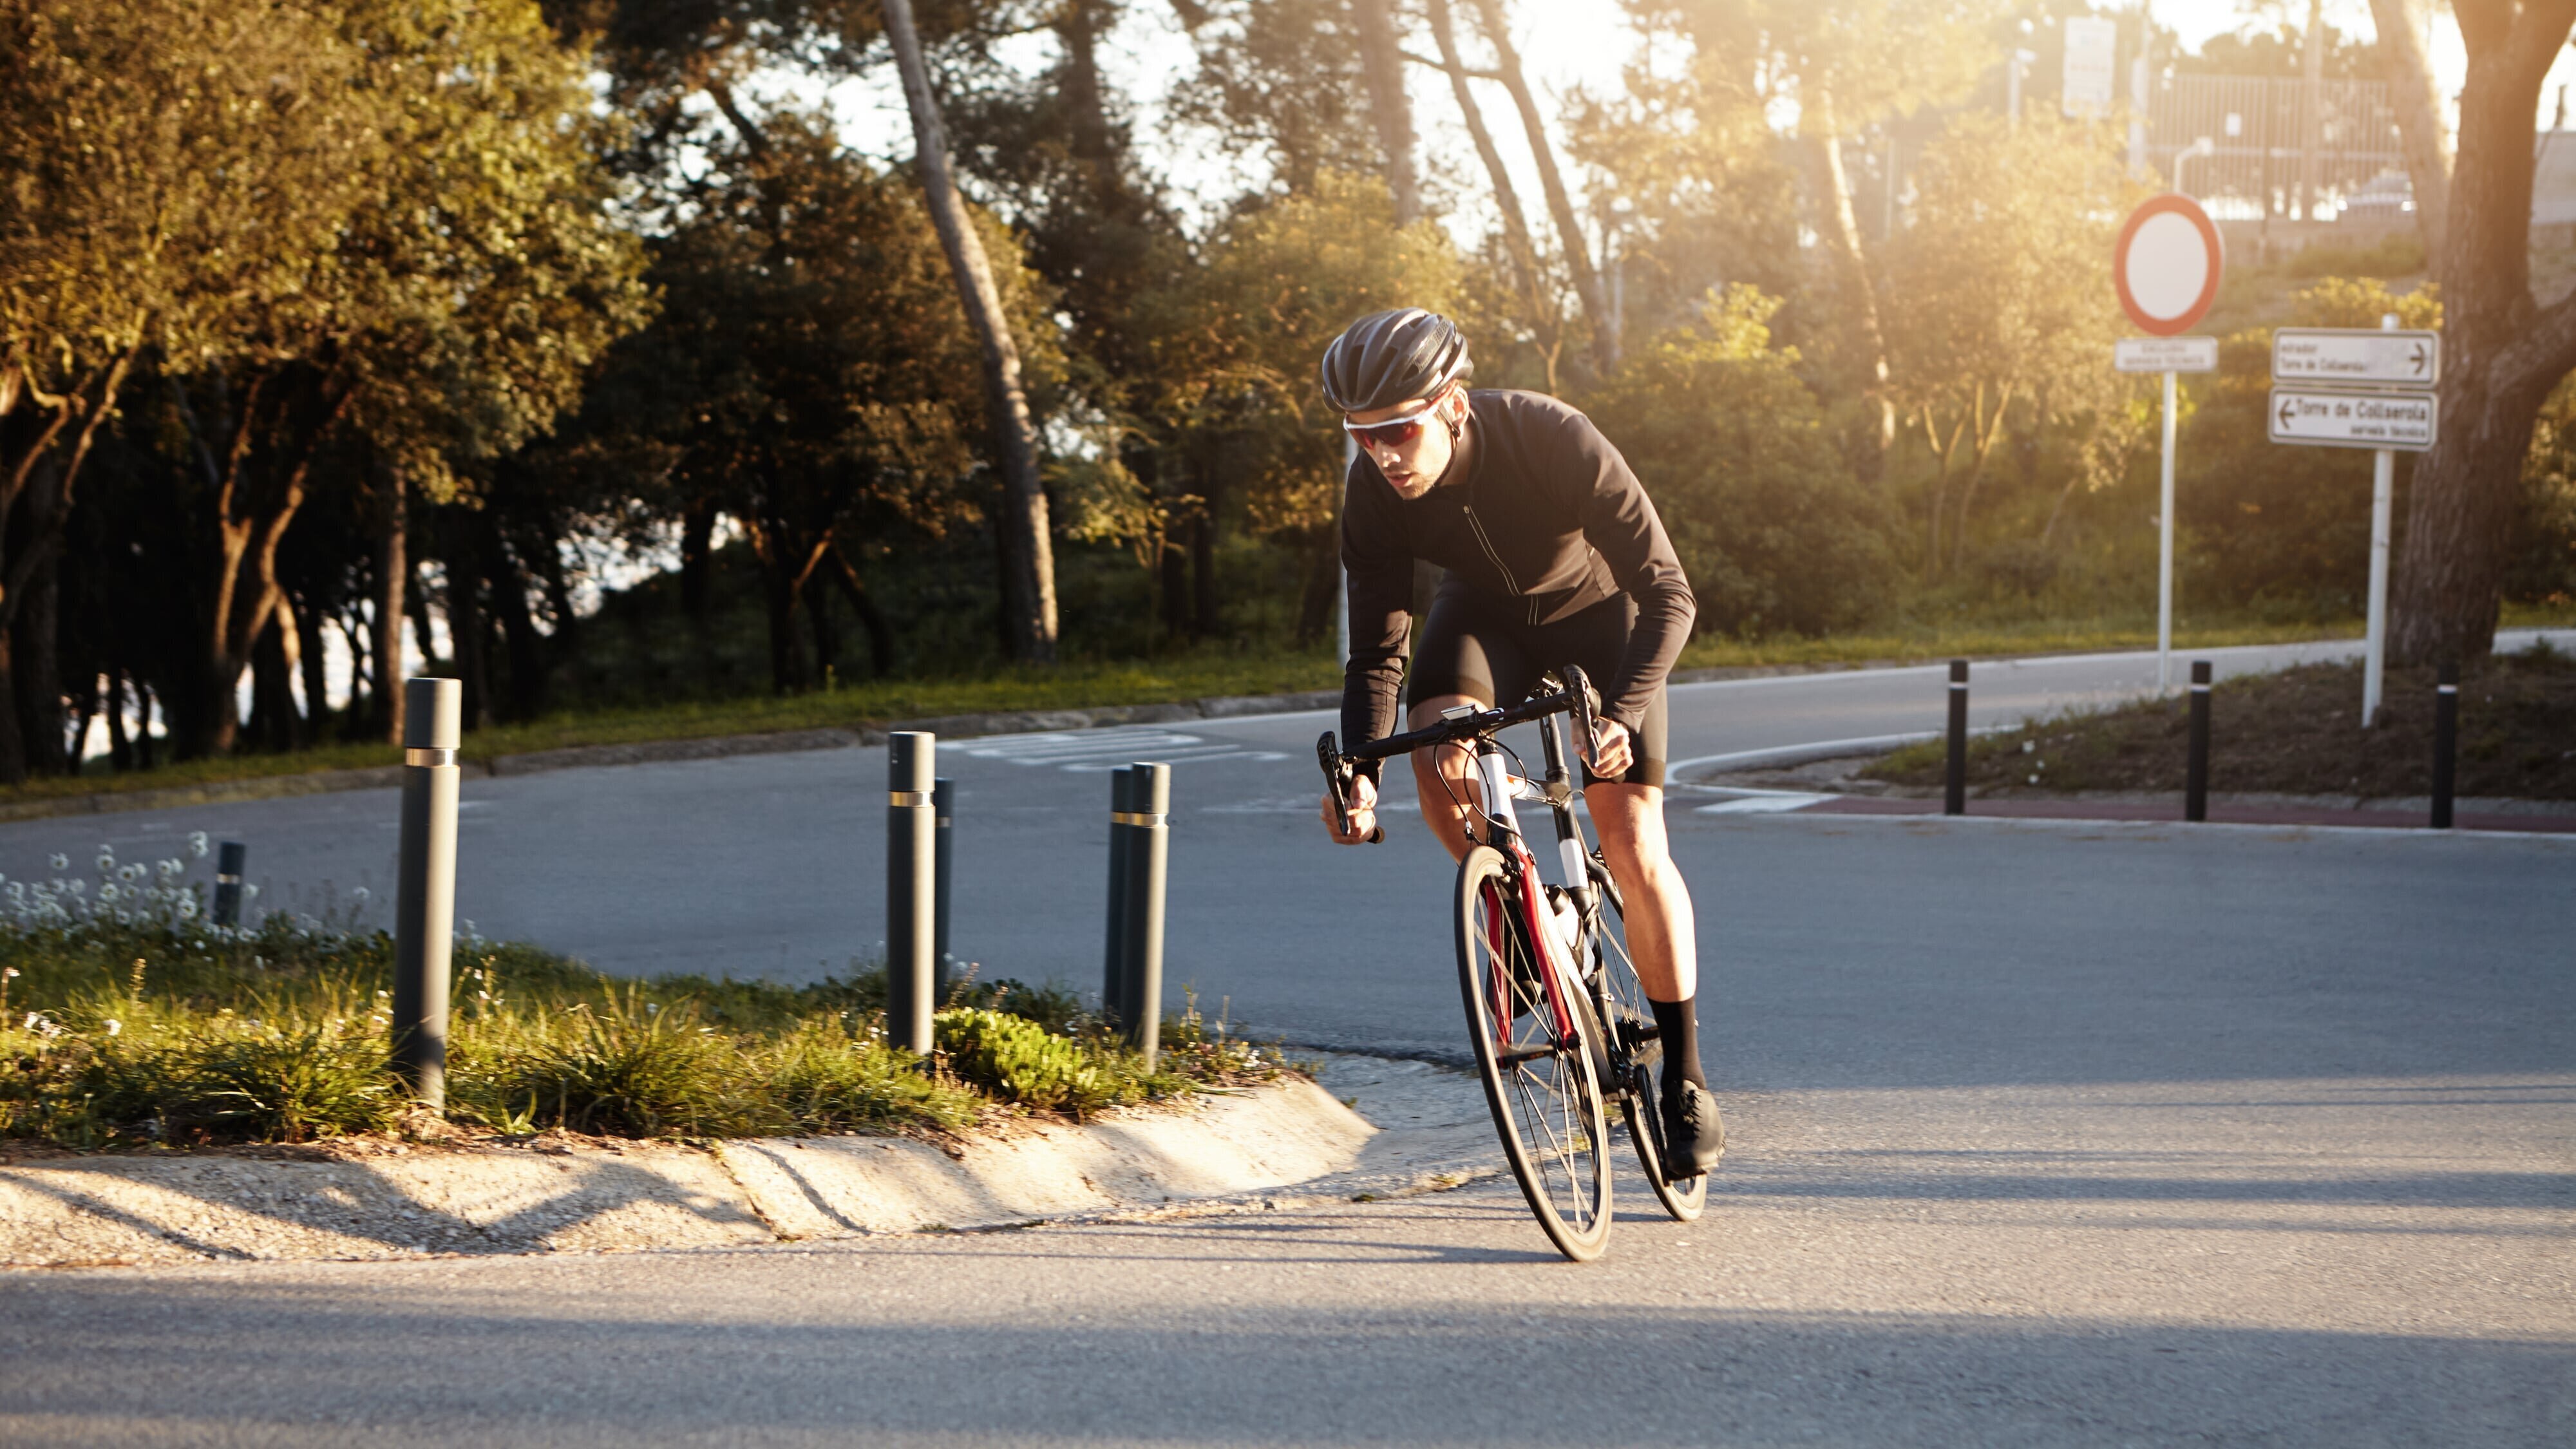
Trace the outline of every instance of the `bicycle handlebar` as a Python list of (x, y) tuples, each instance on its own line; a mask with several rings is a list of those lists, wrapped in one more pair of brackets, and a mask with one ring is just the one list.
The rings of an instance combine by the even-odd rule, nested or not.
[[(1323, 732), (1317, 743), (1318, 759), (1347, 834), (1351, 811), (1349, 792), (1357, 763), (1387, 759), (1420, 748), (1479, 738), (1516, 724), (1569, 712), (1575, 716), (1578, 755), (1589, 756), (1596, 713), (1588, 681), (1580, 668), (1566, 665), (1559, 671), (1565, 686), (1557, 692), (1533, 697), (1513, 706), (1477, 711), (1405, 733), (1388, 736), (1346, 751), (1338, 749), (1333, 731)], [(1383, 841), (1383, 827), (1372, 830), (1368, 844)]]

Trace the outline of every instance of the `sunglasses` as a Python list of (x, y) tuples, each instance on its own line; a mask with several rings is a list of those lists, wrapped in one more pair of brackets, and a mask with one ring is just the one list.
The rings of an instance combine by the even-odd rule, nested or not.
[(1400, 448), (1411, 443), (1421, 435), (1425, 419), (1433, 415), (1438, 405), (1437, 399), (1397, 418), (1373, 424), (1359, 424), (1346, 419), (1343, 424), (1347, 433), (1361, 445), (1389, 448)]

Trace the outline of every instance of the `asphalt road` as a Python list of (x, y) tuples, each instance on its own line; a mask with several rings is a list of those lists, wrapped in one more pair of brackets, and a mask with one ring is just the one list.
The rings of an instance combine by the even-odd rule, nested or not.
[[(75, 1272), (0, 1277), (0, 1442), (19, 1444), (1597, 1444), (2547, 1446), (2576, 1439), (2576, 839), (2398, 832), (1674, 813), (1676, 851), (1702, 908), (1708, 1058), (1735, 1144), (1699, 1225), (1651, 1219), (1632, 1179), (1608, 1260), (1558, 1262), (1508, 1187), (1234, 1217), (715, 1254)], [(1188, 738), (971, 741), (952, 756), (978, 871), (959, 937), (1003, 970), (1087, 980), (1097, 961), (1101, 763), (1180, 757), (1172, 970), (1256, 1025), (1304, 1039), (1437, 1054), (1454, 1044), (1458, 1009), (1437, 900), (1448, 873), (1416, 823), (1379, 848), (1332, 849), (1311, 822), (1311, 717), (1193, 726)], [(474, 781), (467, 913), (625, 965), (690, 964), (758, 921), (786, 941), (873, 930), (876, 751)], [(1938, 717), (1937, 670), (1693, 689), (1681, 734), (1703, 753), (1904, 729), (1900, 709)], [(190, 813), (247, 822), (257, 863), (389, 852), (363, 796)], [(2021, 667), (1980, 691), (1990, 715), (2119, 687), (2120, 661)], [(0, 852), (47, 848), (15, 825)]]
[[(1333, 849), (1315, 824), (1314, 737), (1335, 720), (1316, 713), (963, 741), (942, 746), (940, 771), (958, 780), (956, 952), (993, 975), (1098, 987), (1105, 925), (1107, 767), (1142, 758), (1176, 763), (1167, 974), (1175, 995), (1187, 983), (1265, 1028), (1313, 1040), (1376, 1049), (1450, 1040), (1445, 979), (1426, 996), (1390, 964), (1446, 958), (1440, 900), (1450, 867), (1399, 807), (1384, 847)], [(688, 970), (808, 981), (880, 952), (884, 931), (882, 749), (857, 749), (569, 771), (464, 783), (458, 913), (486, 936), (536, 941), (619, 973)], [(0, 825), (0, 873), (42, 880), (59, 851), (84, 875), (102, 842), (127, 861), (181, 855), (190, 831), (247, 842), (260, 905), (349, 913), (389, 922), (399, 797), (385, 790)], [(1938, 728), (1945, 708), (1945, 671), (1932, 667), (1779, 677), (1676, 687), (1671, 755), (1677, 766), (1729, 752)], [(1980, 665), (1972, 698), (1978, 723), (2002, 723), (2151, 690), (2153, 655), (2120, 653)], [(1832, 911), (1848, 878), (1838, 866), (1790, 877), (1715, 845), (1684, 859), (1720, 943), (1739, 900), (1760, 899), (1799, 912)], [(2223, 674), (2355, 652), (2345, 643), (2210, 651)], [(1409, 800), (1409, 780), (1396, 779), (1391, 798)]]

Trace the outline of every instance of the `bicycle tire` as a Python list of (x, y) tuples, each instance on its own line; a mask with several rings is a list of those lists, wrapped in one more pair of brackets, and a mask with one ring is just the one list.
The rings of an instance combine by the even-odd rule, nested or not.
[[(1709, 1174), (1703, 1173), (1679, 1183), (1668, 1181), (1662, 1115), (1651, 1068), (1660, 1044), (1625, 1036), (1619, 1058), (1630, 1079), (1617, 1084), (1621, 1109), (1641, 1170), (1661, 1207), (1676, 1221), (1694, 1222), (1705, 1208)], [(1623, 898), (1598, 860), (1586, 862), (1601, 909), (1587, 941), (1596, 982), (1607, 1006), (1606, 1013), (1622, 1034), (1651, 1020), (1651, 1011), (1625, 944)]]
[(1479, 1075), (1511, 1170), (1543, 1232), (1567, 1259), (1589, 1262), (1605, 1249), (1613, 1214), (1606, 1111), (1582, 1024), (1593, 1017), (1579, 983), (1564, 983), (1573, 1033), (1561, 1032), (1538, 977), (1528, 935), (1517, 917), (1519, 885), (1506, 858), (1493, 847), (1472, 848), (1460, 865), (1455, 916), (1460, 979)]

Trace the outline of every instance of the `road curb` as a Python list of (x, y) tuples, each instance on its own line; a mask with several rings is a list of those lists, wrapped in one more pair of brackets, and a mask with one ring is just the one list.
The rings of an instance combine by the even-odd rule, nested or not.
[(397, 1260), (449, 1255), (727, 1248), (884, 1233), (987, 1228), (1050, 1220), (1172, 1210), (1195, 1200), (1228, 1201), (1353, 1173), (1376, 1129), (1315, 1083), (1294, 1076), (1270, 1085), (1201, 1095), (1181, 1105), (1112, 1113), (1081, 1125), (1014, 1123), (1004, 1130), (949, 1142), (883, 1137), (738, 1139), (701, 1146), (643, 1142), (611, 1147), (424, 1149), (314, 1160), (232, 1154), (100, 1156), (0, 1167), (0, 1267), (140, 1266), (220, 1260)]

